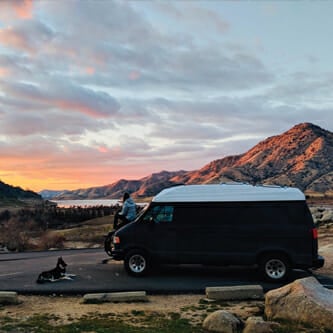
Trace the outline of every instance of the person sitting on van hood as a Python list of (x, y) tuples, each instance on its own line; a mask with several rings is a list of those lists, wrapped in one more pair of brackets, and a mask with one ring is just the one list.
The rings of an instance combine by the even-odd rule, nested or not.
[[(114, 230), (118, 229), (122, 226), (134, 220), (136, 216), (136, 205), (134, 201), (130, 196), (129, 193), (125, 192), (123, 198), (123, 205), (121, 211), (116, 213), (114, 220)], [(117, 220), (121, 220), (122, 221), (119, 225)]]

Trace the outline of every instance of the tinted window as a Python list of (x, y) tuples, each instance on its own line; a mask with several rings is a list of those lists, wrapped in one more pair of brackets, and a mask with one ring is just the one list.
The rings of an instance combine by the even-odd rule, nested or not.
[(256, 207), (246, 206), (240, 207), (237, 212), (236, 223), (243, 224), (270, 224), (279, 225), (288, 223), (288, 211), (287, 207), (283, 206), (267, 206), (261, 205)]
[(175, 215), (176, 223), (179, 224), (204, 225), (235, 225), (272, 224), (276, 225), (289, 223), (289, 215), (288, 206), (280, 205), (258, 204), (260, 205), (247, 205), (239, 204), (227, 206), (222, 205), (220, 206), (215, 204), (213, 205), (187, 206), (188, 207), (176, 207)]
[(149, 220), (151, 217), (155, 223), (168, 223), (172, 222), (173, 218), (173, 214), (174, 208), (173, 206), (153, 206), (155, 207), (151, 208), (144, 218), (145, 221)]
[(229, 207), (218, 206), (215, 204), (210, 206), (208, 205), (192, 206), (180, 207), (176, 207), (176, 211), (175, 216), (177, 224), (205, 225), (216, 225), (227, 224), (232, 223), (236, 209), (237, 208)]

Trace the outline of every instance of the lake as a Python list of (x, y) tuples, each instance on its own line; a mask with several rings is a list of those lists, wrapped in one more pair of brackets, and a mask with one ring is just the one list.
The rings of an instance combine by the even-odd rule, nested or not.
[[(50, 200), (50, 201), (55, 203), (59, 206), (57, 207), (67, 208), (75, 206), (76, 207), (82, 207), (103, 206), (107, 206), (122, 205), (122, 201), (117, 199), (98, 199), (90, 200), (86, 199), (88, 200)], [(141, 203), (136, 203), (137, 205), (142, 206), (146, 205), (148, 203), (144, 203), (140, 202)]]
[(121, 205), (121, 201), (116, 199), (96, 199), (92, 200), (51, 200), (49, 201), (55, 202), (58, 206), (59, 207), (67, 208), (75, 206), (76, 207), (81, 207), (102, 206), (113, 206), (118, 204)]

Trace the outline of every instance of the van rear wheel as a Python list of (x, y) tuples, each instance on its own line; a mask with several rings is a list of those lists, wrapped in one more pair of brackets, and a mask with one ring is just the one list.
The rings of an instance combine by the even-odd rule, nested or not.
[(284, 281), (289, 277), (291, 269), (289, 261), (287, 257), (283, 255), (279, 254), (270, 254), (264, 256), (261, 260), (259, 266), (260, 271), (263, 277), (267, 280), (273, 282), (280, 282)]
[(124, 262), (124, 267), (128, 274), (139, 277), (139, 276), (143, 276), (148, 273), (149, 265), (149, 261), (148, 256), (144, 251), (137, 249), (139, 250), (133, 250), (129, 251), (125, 257)]

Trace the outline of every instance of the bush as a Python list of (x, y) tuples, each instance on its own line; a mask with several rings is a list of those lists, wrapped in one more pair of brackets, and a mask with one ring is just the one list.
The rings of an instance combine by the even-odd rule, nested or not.
[(47, 250), (52, 248), (63, 249), (64, 249), (64, 243), (66, 239), (65, 239), (64, 235), (52, 233), (53, 232), (47, 232), (43, 234), (40, 240), (40, 246), (42, 250)]

